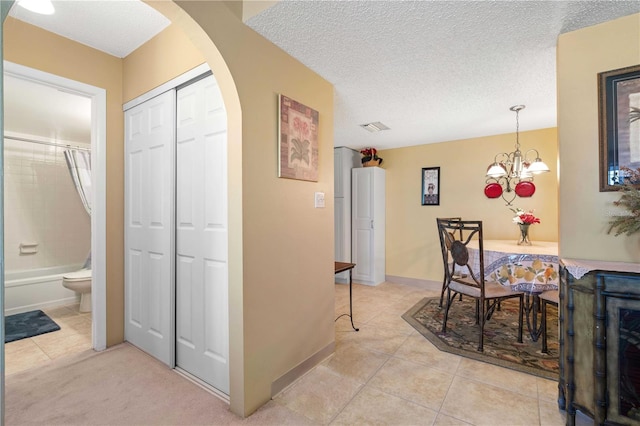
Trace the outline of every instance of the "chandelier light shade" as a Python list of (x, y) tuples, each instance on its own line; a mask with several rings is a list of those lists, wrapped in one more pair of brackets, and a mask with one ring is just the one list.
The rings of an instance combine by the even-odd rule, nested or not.
[(516, 113), (516, 138), (515, 151), (508, 153), (499, 153), (494, 157), (494, 161), (488, 166), (486, 176), (485, 195), (489, 198), (495, 198), (502, 197), (505, 201), (507, 205), (511, 205), (516, 196), (523, 197), (531, 197), (535, 191), (535, 186), (532, 181), (534, 175), (550, 171), (549, 167), (544, 163), (540, 157), (539, 152), (535, 149), (529, 149), (523, 154), (520, 149), (519, 134), (519, 112), (526, 107), (523, 105), (517, 105), (509, 108)]

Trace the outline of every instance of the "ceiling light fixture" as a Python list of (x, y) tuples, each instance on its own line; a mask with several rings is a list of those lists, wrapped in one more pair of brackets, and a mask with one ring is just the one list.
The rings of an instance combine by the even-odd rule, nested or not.
[(359, 125), (370, 132), (378, 132), (384, 130), (389, 130), (389, 127), (388, 127), (380, 122), (372, 122), (374, 123), (370, 123)]
[(18, 5), (26, 9), (35, 13), (47, 15), (54, 14), (55, 10), (51, 0), (18, 0)]
[[(516, 140), (515, 151), (510, 153), (500, 153), (495, 156), (494, 162), (487, 168), (485, 194), (488, 198), (496, 198), (501, 196), (506, 202), (509, 207), (516, 196), (523, 197), (531, 197), (535, 191), (535, 186), (532, 181), (534, 175), (550, 171), (549, 167), (540, 159), (539, 152), (535, 149), (530, 149), (523, 155), (520, 150), (519, 133), (519, 112), (526, 107), (523, 105), (517, 105), (509, 108), (516, 113)], [(535, 158), (531, 161), (528, 157), (529, 154), (535, 152)], [(510, 198), (505, 196), (505, 193), (511, 193), (514, 192)]]

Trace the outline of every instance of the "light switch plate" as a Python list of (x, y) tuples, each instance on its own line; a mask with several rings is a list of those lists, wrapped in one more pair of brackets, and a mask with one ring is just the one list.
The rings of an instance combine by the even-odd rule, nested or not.
[(325, 206), (325, 193), (323, 192), (315, 192), (314, 203), (315, 208), (324, 208)]

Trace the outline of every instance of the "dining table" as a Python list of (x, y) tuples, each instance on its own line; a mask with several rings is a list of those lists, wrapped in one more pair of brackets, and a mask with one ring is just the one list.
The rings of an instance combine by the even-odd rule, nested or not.
[[(538, 293), (559, 288), (559, 269), (558, 242), (536, 241), (529, 245), (518, 245), (515, 240), (483, 240), (484, 266), (485, 280), (498, 282), (503, 285), (508, 286), (515, 291), (522, 291), (530, 293)], [(479, 273), (479, 258), (478, 241), (469, 241), (469, 264), (474, 273)]]
[[(493, 281), (509, 287), (514, 291), (521, 291), (525, 293), (525, 310), (528, 330), (532, 340), (536, 342), (542, 331), (538, 322), (539, 300), (538, 295), (545, 291), (559, 289), (559, 267), (558, 242), (536, 241), (528, 245), (518, 245), (514, 240), (483, 240), (484, 266), (485, 281)], [(478, 241), (470, 241), (467, 247), (469, 251), (469, 265), (474, 274), (479, 274), (479, 254)]]

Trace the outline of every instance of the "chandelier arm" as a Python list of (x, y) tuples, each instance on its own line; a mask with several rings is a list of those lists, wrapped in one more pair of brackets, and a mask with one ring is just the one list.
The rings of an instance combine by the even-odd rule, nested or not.
[(528, 154), (531, 152), (535, 152), (536, 157), (535, 157), (534, 161), (540, 158), (540, 156), (538, 150), (534, 148), (531, 148), (526, 151), (523, 157), (523, 161), (528, 162), (526, 163), (530, 163), (533, 162), (528, 159)]
[(503, 189), (503, 190), (500, 196), (505, 202), (507, 206), (512, 206), (513, 201), (516, 199), (517, 195), (514, 190), (515, 186), (516, 185), (512, 185), (512, 182), (517, 181), (516, 184), (521, 181), (519, 178), (514, 178), (506, 176), (495, 178), (497, 177), (490, 177), (486, 179), (485, 184), (496, 183), (500, 185)]
[(506, 204), (504, 205), (508, 206), (512, 206), (514, 204), (512, 204), (516, 197), (516, 194), (514, 193), (511, 198), (512, 199), (508, 199), (505, 197), (505, 193), (503, 191), (503, 193), (501, 196), (505, 202)]
[(506, 177), (500, 178), (505, 182), (501, 182), (501, 184), (504, 188), (504, 192), (512, 192), (513, 190), (512, 185), (511, 187), (511, 182), (514, 178), (508, 176), (504, 176)]
[(500, 163), (499, 158), (502, 159), (507, 159), (505, 160), (509, 161), (509, 154), (505, 153), (507, 152), (503, 152), (495, 155), (494, 160), (495, 163)]

